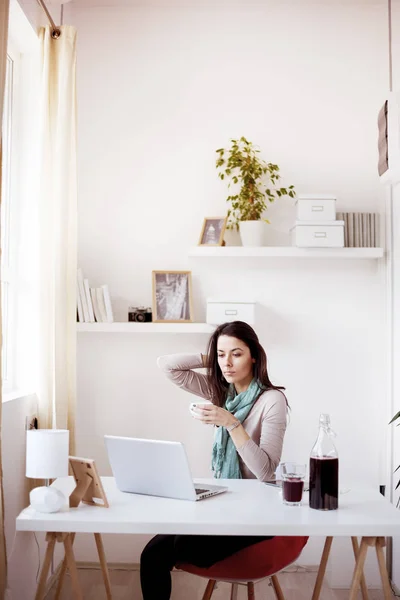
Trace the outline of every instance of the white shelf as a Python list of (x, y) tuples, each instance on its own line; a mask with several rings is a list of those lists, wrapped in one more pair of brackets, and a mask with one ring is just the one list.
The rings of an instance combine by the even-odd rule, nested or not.
[(215, 328), (211, 325), (204, 323), (147, 323), (125, 322), (115, 322), (113, 323), (77, 323), (77, 332), (96, 333), (147, 333), (200, 333), (209, 334), (213, 332)]
[(326, 258), (349, 259), (376, 259), (384, 257), (384, 248), (316, 248), (280, 247), (250, 247), (236, 246), (214, 247), (202, 247), (192, 247), (189, 252), (189, 257), (199, 257), (206, 258), (210, 257), (221, 258), (244, 257), (275, 258)]

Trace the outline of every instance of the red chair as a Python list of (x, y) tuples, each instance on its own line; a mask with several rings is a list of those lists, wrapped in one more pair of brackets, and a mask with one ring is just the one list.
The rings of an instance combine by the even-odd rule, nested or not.
[(187, 564), (181, 564), (176, 567), (189, 573), (203, 577), (209, 580), (202, 600), (210, 600), (217, 582), (222, 581), (232, 583), (231, 600), (235, 600), (237, 596), (238, 585), (246, 583), (248, 592), (248, 600), (255, 600), (254, 584), (259, 582), (266, 578), (270, 578), (277, 600), (285, 600), (276, 574), (297, 560), (309, 538), (304, 536), (298, 537), (278, 536), (269, 540), (265, 540), (244, 549), (208, 568), (202, 568)]

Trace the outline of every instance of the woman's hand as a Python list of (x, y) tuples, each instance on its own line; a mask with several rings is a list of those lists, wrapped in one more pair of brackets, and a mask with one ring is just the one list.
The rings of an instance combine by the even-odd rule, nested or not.
[(212, 404), (205, 404), (203, 405), (199, 405), (196, 407), (196, 411), (199, 415), (198, 419), (202, 421), (205, 424), (210, 424), (214, 425), (227, 427), (231, 425), (237, 421), (233, 414), (223, 408), (217, 406)]

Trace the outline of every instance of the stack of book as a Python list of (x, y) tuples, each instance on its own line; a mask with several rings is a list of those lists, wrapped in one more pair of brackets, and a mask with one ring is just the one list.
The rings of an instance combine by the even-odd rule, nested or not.
[(78, 269), (77, 276), (77, 318), (78, 322), (90, 322), (88, 323), (101, 322), (111, 323), (114, 321), (112, 308), (108, 285), (105, 284), (97, 288), (89, 287), (89, 280), (83, 277), (82, 269)]
[(379, 213), (354, 213), (346, 212), (344, 213), (338, 213), (338, 218), (344, 221), (344, 227), (345, 247), (379, 247)]

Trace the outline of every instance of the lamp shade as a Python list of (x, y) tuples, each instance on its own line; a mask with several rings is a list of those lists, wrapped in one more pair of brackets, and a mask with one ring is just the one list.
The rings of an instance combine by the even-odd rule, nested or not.
[(53, 479), (59, 477), (63, 477), (68, 475), (69, 439), (69, 430), (45, 429), (27, 430), (26, 461), (26, 476), (30, 478), (43, 479)]

